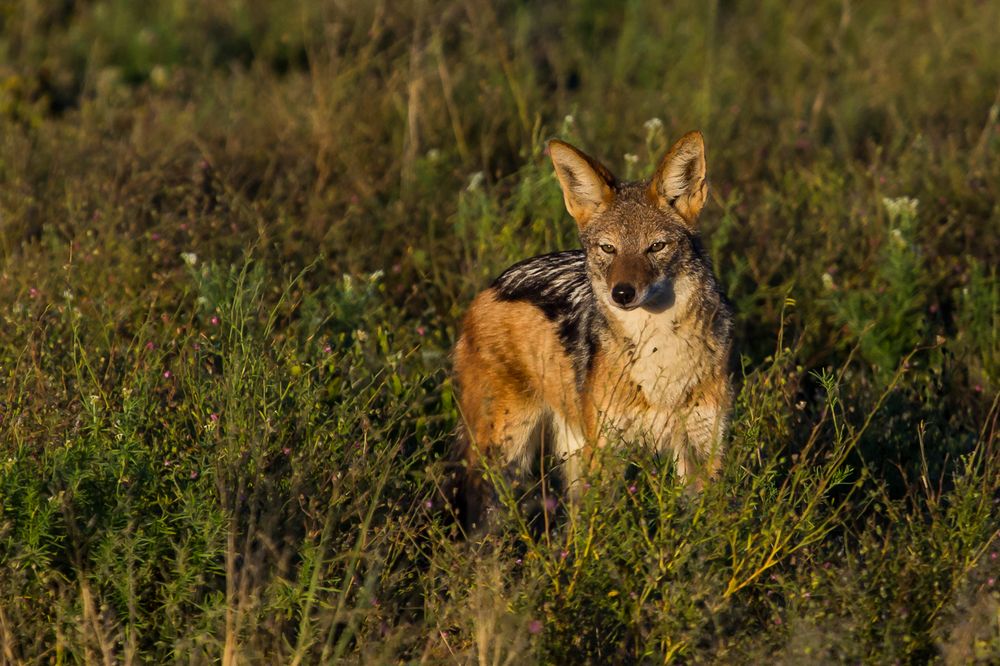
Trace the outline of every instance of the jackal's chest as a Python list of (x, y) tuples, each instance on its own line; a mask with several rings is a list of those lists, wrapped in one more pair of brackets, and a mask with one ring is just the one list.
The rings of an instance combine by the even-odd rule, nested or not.
[[(651, 413), (649, 417), (659, 421), (686, 403), (694, 390), (704, 379), (711, 367), (711, 353), (704, 341), (692, 331), (693, 326), (689, 322), (680, 321), (669, 312), (654, 314), (639, 310), (619, 315), (619, 372), (635, 396), (630, 409)], [(642, 414), (632, 413), (635, 418)]]

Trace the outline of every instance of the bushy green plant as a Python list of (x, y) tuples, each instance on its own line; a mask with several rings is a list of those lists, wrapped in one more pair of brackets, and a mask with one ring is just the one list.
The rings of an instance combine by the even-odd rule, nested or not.
[(924, 340), (926, 300), (929, 284), (916, 238), (919, 204), (916, 199), (904, 198), (882, 200), (888, 220), (874, 271), (874, 282), (869, 289), (854, 289), (847, 285), (839, 287), (829, 273), (823, 273), (823, 283), (831, 293), (829, 300), (838, 320), (858, 343), (862, 356), (884, 374), (891, 373), (905, 355), (916, 348)]

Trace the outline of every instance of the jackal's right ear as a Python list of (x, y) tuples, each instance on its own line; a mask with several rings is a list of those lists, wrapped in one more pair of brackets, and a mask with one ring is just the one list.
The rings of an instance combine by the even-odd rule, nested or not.
[(548, 142), (548, 149), (564, 194), (564, 199), (567, 210), (574, 217), (581, 228), (587, 224), (593, 215), (612, 201), (614, 194), (615, 177), (603, 165), (567, 143), (553, 139)]

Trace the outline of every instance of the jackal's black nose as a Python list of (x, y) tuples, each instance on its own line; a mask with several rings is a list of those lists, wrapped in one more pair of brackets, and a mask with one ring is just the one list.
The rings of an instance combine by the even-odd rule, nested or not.
[(612, 298), (616, 303), (622, 306), (627, 306), (632, 302), (636, 294), (635, 288), (631, 284), (625, 283), (619, 283), (613, 286), (611, 293)]

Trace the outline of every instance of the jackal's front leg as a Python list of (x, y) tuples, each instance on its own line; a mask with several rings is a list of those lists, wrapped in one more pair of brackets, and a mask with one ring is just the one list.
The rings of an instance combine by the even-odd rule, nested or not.
[(697, 404), (689, 410), (678, 427), (681, 441), (677, 448), (677, 470), (680, 478), (690, 478), (698, 487), (705, 480), (715, 475), (721, 465), (725, 437), (728, 429), (728, 409), (712, 403)]
[(464, 518), (465, 528), (473, 533), (493, 533), (502, 505), (497, 488), (489, 476), (499, 476), (516, 496), (524, 492), (528, 475), (538, 452), (538, 428), (541, 410), (529, 402), (512, 398), (498, 399), (495, 394), (490, 394), (490, 399), (473, 406), (488, 405), (485, 409), (467, 409), (467, 439), (464, 444), (464, 457), (467, 465), (464, 492), (465, 501)]

